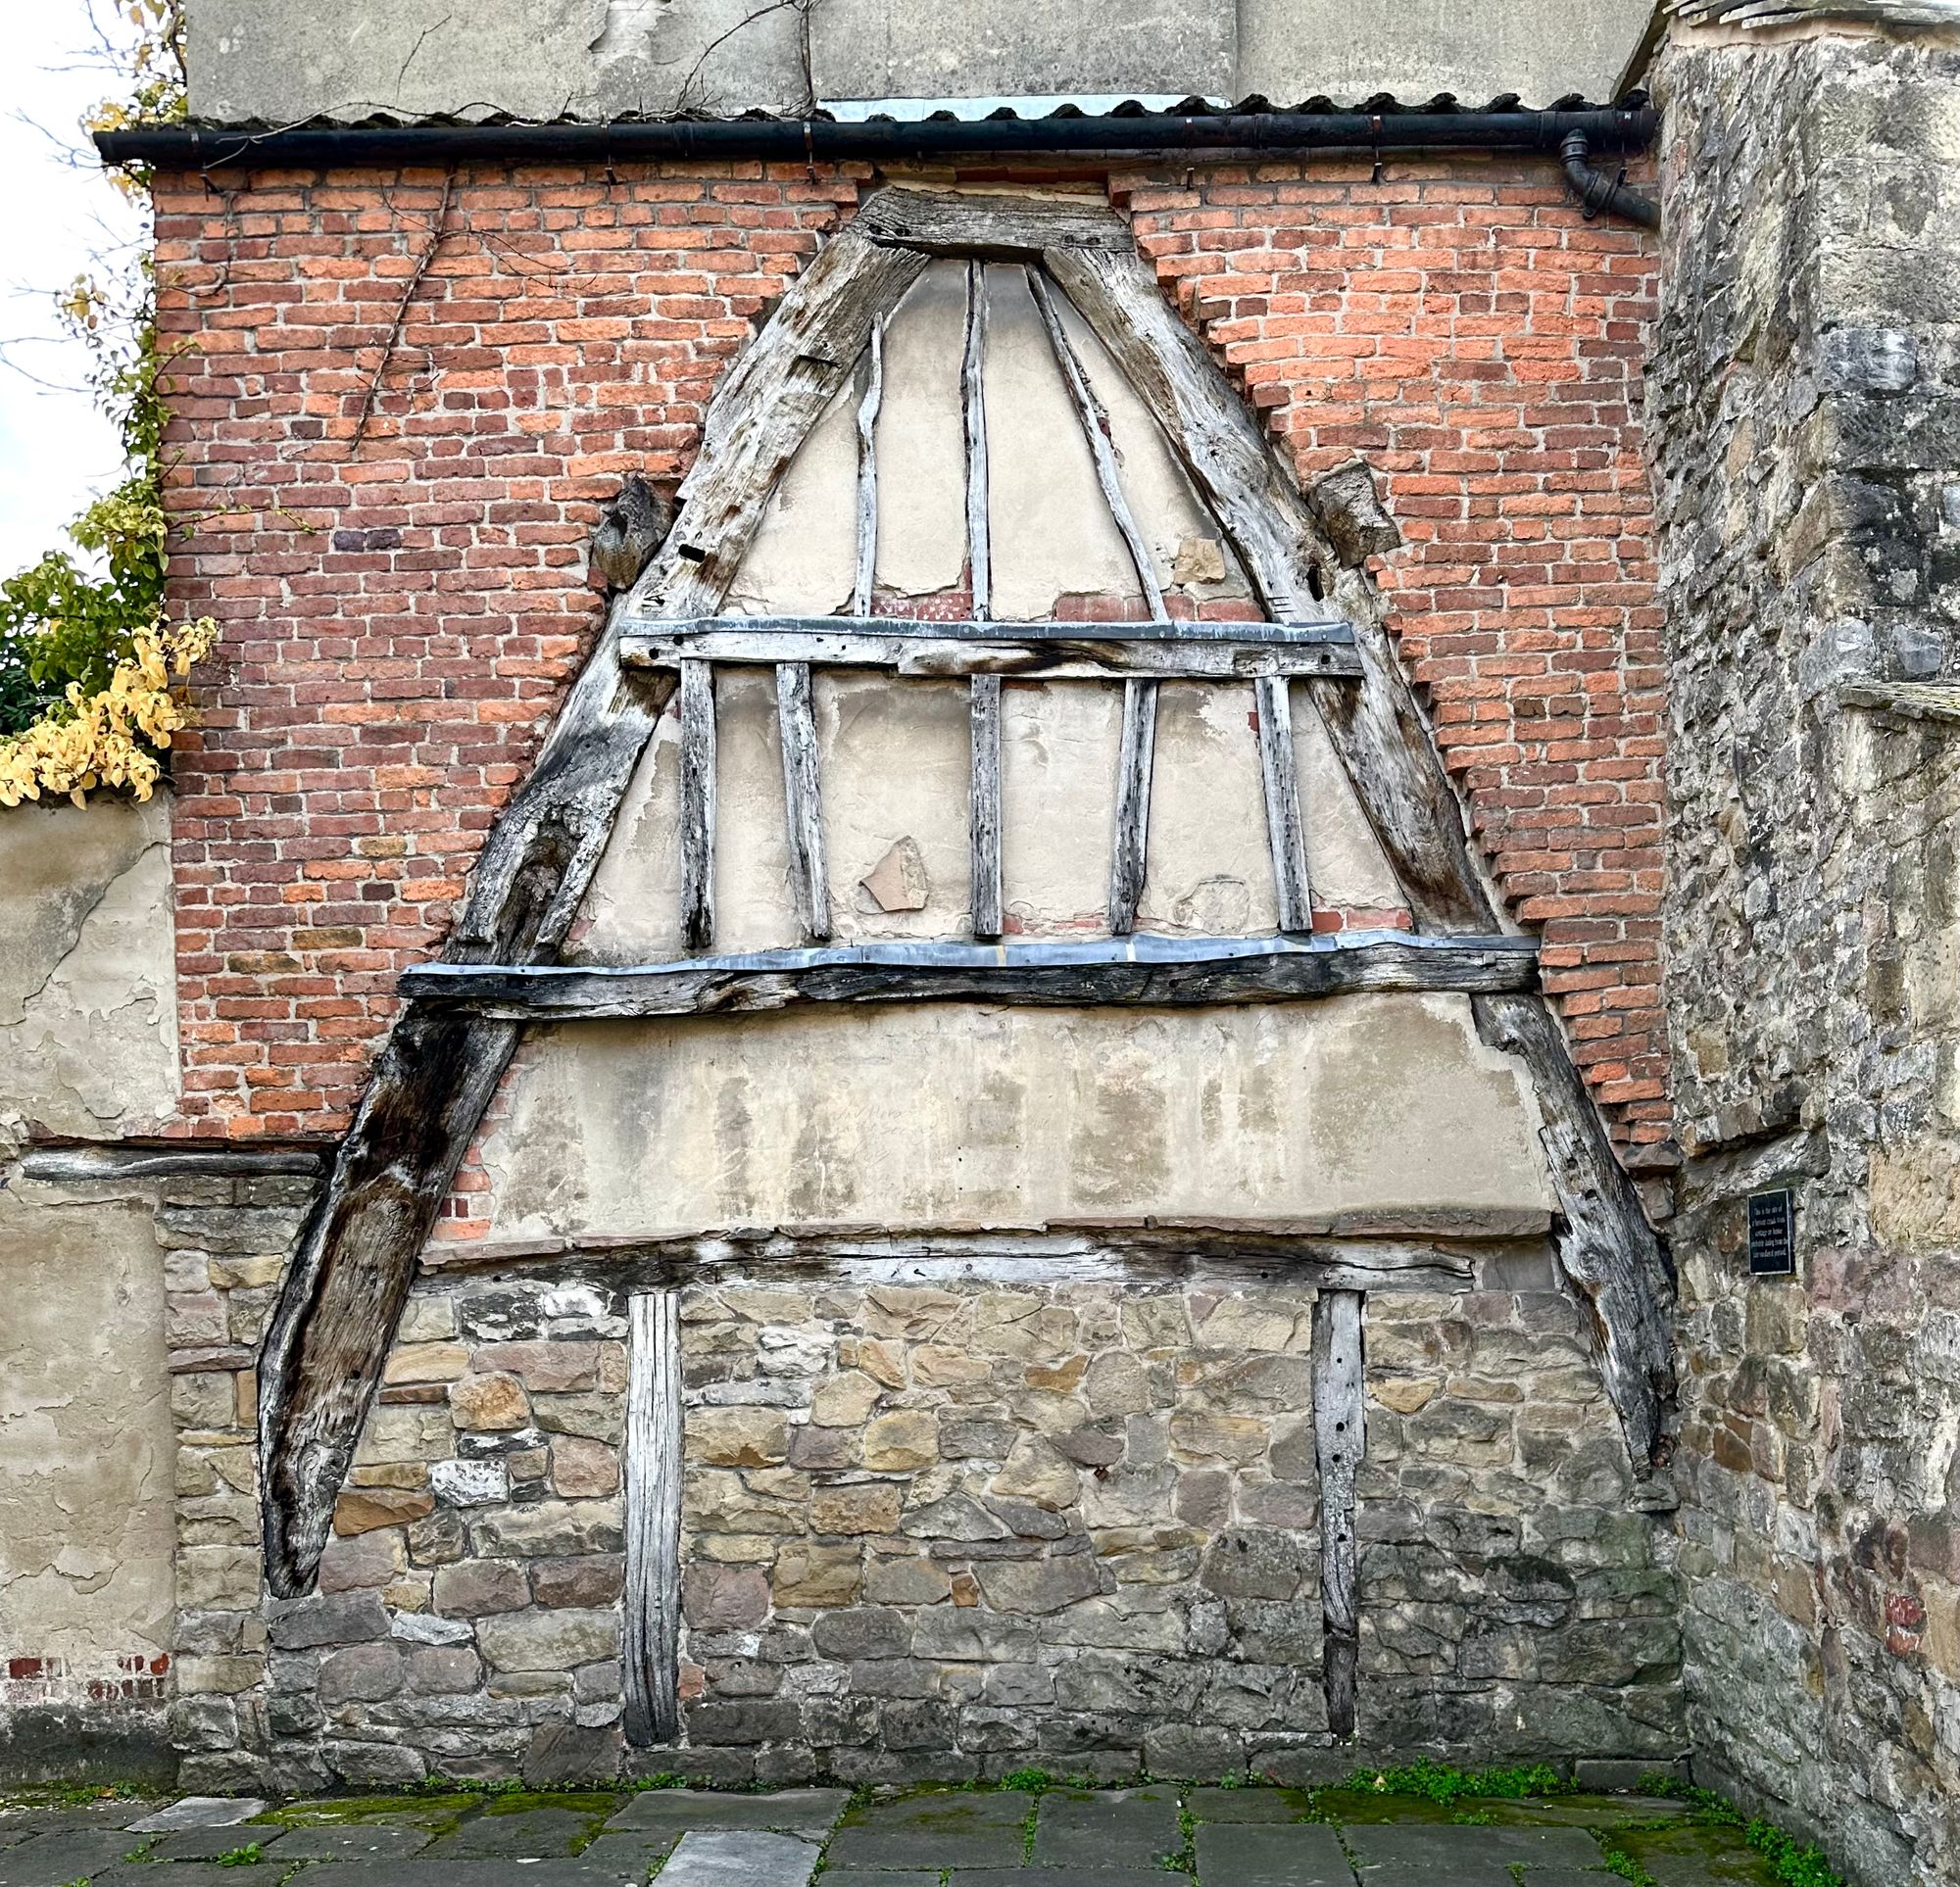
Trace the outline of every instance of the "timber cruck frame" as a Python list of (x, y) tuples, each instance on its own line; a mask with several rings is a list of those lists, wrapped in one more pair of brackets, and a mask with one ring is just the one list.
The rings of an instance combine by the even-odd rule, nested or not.
[[(1165, 302), (1125, 222), (1101, 205), (885, 188), (829, 239), (726, 373), (708, 412), (673, 530), (631, 594), (616, 602), (528, 777), (490, 834), (441, 959), (404, 979), (406, 1000), (298, 1236), (260, 1360), (260, 1453), (266, 1573), (271, 1592), (296, 1597), (312, 1588), (336, 1500), (409, 1294), (419, 1253), (527, 1019), (564, 1013), (548, 991), (616, 986), (586, 1005), (586, 1013), (675, 1013), (644, 1005), (688, 988), (695, 1010), (838, 998), (812, 985), (935, 968), (844, 962), (736, 967), (721, 958), (608, 973), (555, 967), (633, 774), (659, 718), (680, 694), (684, 756), (690, 738), (711, 752), (711, 682), (693, 639), (733, 632), (714, 618), (780, 476), (831, 401), (870, 356), (874, 335), (938, 254), (1016, 262), (1063, 297), (1130, 378), (1218, 519), (1271, 619), (1231, 627), (1255, 665), (1290, 645), (1285, 629), (1326, 623), (1331, 607), (1352, 633), (1319, 644), (1295, 634), (1295, 670), (1401, 885), (1420, 938), (1155, 963), (1112, 948), (1104, 962), (938, 965), (966, 1000), (1271, 1000), (1337, 992), (1339, 988), (1453, 988), (1468, 992), (1482, 1039), (1521, 1058), (1531, 1075), (1558, 1206), (1558, 1261), (1592, 1309), (1609, 1389), (1638, 1474), (1648, 1472), (1671, 1388), (1665, 1261), (1554, 1018), (1537, 990), (1530, 944), (1505, 933), (1466, 838), (1461, 807), (1364, 573), (1341, 563), (1289, 470), (1201, 341)], [(1154, 676), (1164, 670), (1130, 670), (1125, 757), (1146, 789)], [(983, 757), (997, 749), (999, 672), (973, 671), (977, 786)], [(1098, 649), (1075, 655), (1102, 673), (1152, 645), (1095, 624)], [(1178, 995), (1206, 977), (1300, 979), (1300, 987)], [(1287, 676), (1256, 677), (1262, 719), (1283, 726)], [(1332, 1362), (1355, 1370), (1358, 1327), (1330, 1322)], [(650, 1328), (650, 1393), (672, 1394), (668, 1360)], [(1112, 890), (1112, 930), (1133, 913), (1138, 865)], [(906, 627), (878, 621), (896, 667)], [(1274, 824), (1276, 868), (1299, 839)], [(870, 633), (871, 623), (827, 624), (810, 634)], [(987, 625), (997, 645), (1026, 625)], [(704, 981), (722, 977), (722, 997), (703, 999)]]

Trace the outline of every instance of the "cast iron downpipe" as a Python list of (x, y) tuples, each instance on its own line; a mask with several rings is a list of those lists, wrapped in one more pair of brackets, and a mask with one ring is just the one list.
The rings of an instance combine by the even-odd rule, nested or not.
[(415, 124), (251, 129), (175, 125), (99, 132), (94, 141), (104, 162), (210, 172), (224, 167), (325, 169), (388, 165), (445, 166), (472, 162), (621, 162), (701, 159), (783, 161), (884, 160), (1015, 153), (1153, 154), (1334, 151), (1368, 153), (1431, 149), (1559, 152), (1592, 214), (1604, 207), (1651, 224), (1655, 214), (1645, 198), (1584, 168), (1592, 149), (1629, 153), (1646, 148), (1658, 125), (1654, 109), (1637, 108), (1569, 111), (1223, 112), (1218, 114), (1125, 112), (1094, 117), (1071, 110), (1029, 120), (1007, 113), (973, 121), (943, 116), (920, 121), (748, 118), (730, 121), (653, 120), (590, 123)]
[(1588, 219), (1603, 212), (1616, 215), (1651, 229), (1660, 225), (1660, 208), (1655, 201), (1626, 183), (1590, 167), (1591, 145), (1586, 130), (1575, 127), (1564, 134), (1559, 149), (1569, 182), (1579, 197)]

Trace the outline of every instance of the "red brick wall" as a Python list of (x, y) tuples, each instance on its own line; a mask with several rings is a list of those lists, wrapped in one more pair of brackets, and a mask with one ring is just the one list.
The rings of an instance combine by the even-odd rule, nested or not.
[[(163, 178), (158, 196), (159, 306), (175, 360), (171, 505), (195, 533), (173, 562), (173, 605), (219, 616), (226, 637), (204, 676), (205, 723), (177, 751), (176, 875), (186, 1130), (247, 1136), (331, 1131), (351, 1107), (400, 968), (435, 944), (484, 831), (525, 765), (600, 611), (581, 568), (596, 507), (628, 468), (669, 477), (686, 466), (714, 376), (858, 187), (840, 174), (725, 167), (587, 182), (556, 171), (473, 172), (450, 188), (427, 174), (264, 175), (220, 194), (196, 178)], [(1633, 1139), (1665, 1136), (1654, 964), (1659, 803), (1658, 670), (1644, 488), (1632, 402), (1654, 264), (1634, 232), (1581, 221), (1545, 165), (1464, 159), (1385, 174), (1325, 164), (1124, 177), (1117, 188), (1160, 272), (1307, 471), (1362, 452), (1379, 467), (1409, 544), (1381, 572), (1508, 897), (1546, 936), (1547, 964), (1597, 1089)]]

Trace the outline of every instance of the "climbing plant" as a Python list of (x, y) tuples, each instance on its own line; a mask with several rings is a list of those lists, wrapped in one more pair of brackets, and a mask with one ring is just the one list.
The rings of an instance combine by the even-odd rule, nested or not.
[[(63, 794), (80, 802), (91, 789), (112, 787), (147, 799), (161, 775), (171, 739), (192, 718), (181, 681), (218, 638), (210, 618), (172, 625), (166, 616), (165, 580), (170, 531), (162, 501), (167, 367), (156, 330), (153, 269), (145, 251), (120, 275), (79, 278), (59, 300), (61, 322), (88, 350), (90, 390), (120, 430), (124, 473), (115, 488), (89, 505), (66, 530), (74, 552), (57, 548), (0, 585), (0, 805)], [(88, 131), (184, 116), (182, 0), (119, 0), (117, 16), (134, 29), (126, 96), (103, 102), (83, 122)], [(113, 179), (119, 188), (141, 196), (149, 180), (126, 170)]]

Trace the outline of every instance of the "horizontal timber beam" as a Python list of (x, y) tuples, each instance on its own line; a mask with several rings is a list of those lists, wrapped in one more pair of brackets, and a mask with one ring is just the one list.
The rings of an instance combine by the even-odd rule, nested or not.
[(851, 1284), (939, 1284), (973, 1280), (1029, 1284), (1117, 1281), (1216, 1282), (1238, 1289), (1253, 1283), (1318, 1289), (1457, 1291), (1475, 1286), (1472, 1251), (1408, 1237), (1312, 1237), (1220, 1228), (1151, 1226), (1034, 1231), (847, 1234), (773, 1230), (642, 1239), (553, 1241), (522, 1248), (484, 1246), (433, 1247), (423, 1265), (424, 1277), (483, 1276), (515, 1277), (544, 1266), (555, 1283), (580, 1279), (606, 1288), (664, 1289), (696, 1284), (783, 1283), (796, 1277)]
[(737, 665), (774, 665), (785, 662), (890, 669), (910, 677), (1023, 676), (1034, 679), (1170, 678), (1223, 680), (1296, 676), (1335, 679), (1360, 674), (1350, 629), (1343, 622), (1289, 625), (1239, 622), (1029, 623), (992, 622), (917, 622), (879, 617), (725, 618), (629, 632), (621, 642), (621, 659), (628, 668), (666, 670), (692, 659)]
[(1191, 939), (1145, 936), (1089, 943), (984, 944), (892, 943), (698, 958), (630, 966), (427, 963), (405, 972), (399, 986), (404, 996), (508, 1020), (541, 1021), (758, 1012), (827, 1002), (964, 1001), (1011, 1006), (1081, 1007), (1115, 1004), (1160, 1006), (1301, 1000), (1363, 992), (1516, 993), (1538, 988), (1537, 946), (1534, 940), (1508, 937), (1452, 939), (1375, 930), (1312, 938)]

